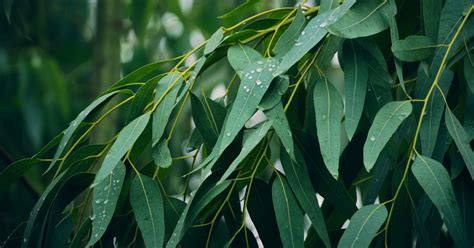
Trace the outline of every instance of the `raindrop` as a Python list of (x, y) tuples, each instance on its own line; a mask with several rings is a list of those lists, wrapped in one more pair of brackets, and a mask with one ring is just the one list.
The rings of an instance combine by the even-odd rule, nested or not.
[(274, 70), (271, 68), (268, 69), (269, 73), (270, 72)]
[(372, 142), (376, 140), (375, 136), (371, 136), (370, 138), (370, 142), (371, 140)]
[(321, 23), (319, 26), (319, 27), (324, 28), (329, 24), (325, 21), (326, 22)]
[(248, 79), (252, 79), (252, 76), (249, 76)]
[(256, 71), (260, 73), (261, 71), (262, 73), (262, 68), (257, 68)]
[(258, 79), (255, 81), (256, 85), (261, 85), (262, 83), (262, 81)]
[(98, 199), (94, 201), (96, 202), (95, 203), (99, 204), (100, 203), (102, 202), (102, 199)]
[(305, 35), (305, 31), (303, 31), (302, 30), (301, 35)]
[(300, 42), (298, 42), (294, 44), (296, 45), (294, 46), (299, 46), (303, 43)]
[(26, 243), (27, 241), (26, 237), (25, 239), (24, 237), (23, 242)]
[(227, 135), (225, 136), (229, 136), (228, 137), (232, 134), (229, 132), (225, 134)]
[(96, 215), (95, 214), (89, 217), (91, 218), (89, 219), (94, 220), (96, 216)]
[(322, 115), (322, 119), (325, 120), (327, 119), (327, 116), (326, 115)]
[(108, 199), (104, 201), (104, 204), (107, 204), (108, 203)]
[(251, 73), (255, 73), (254, 69), (253, 71), (252, 69)]
[(257, 61), (257, 64), (261, 64), (260, 65), (265, 63), (262, 61)]
[(245, 91), (248, 92), (251, 90), (248, 88), (246, 88)]

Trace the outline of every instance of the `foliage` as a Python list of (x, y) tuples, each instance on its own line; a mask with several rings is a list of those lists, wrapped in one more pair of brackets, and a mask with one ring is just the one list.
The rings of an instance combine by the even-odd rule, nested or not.
[[(263, 245), (271, 247), (378, 247), (441, 246), (472, 247), (474, 224), (470, 209), (473, 205), (474, 154), (471, 145), (474, 134), (472, 109), (474, 105), (473, 52), (474, 21), (472, 1), (419, 1), (408, 7), (394, 0), (346, 0), (341, 2), (322, 0), (320, 4), (312, 7), (303, 4), (263, 11), (227, 28), (219, 28), (208, 40), (182, 56), (149, 64), (128, 74), (109, 88), (71, 122), (68, 128), (32, 158), (13, 163), (0, 174), (2, 186), (9, 184), (34, 166), (45, 165), (45, 177), (51, 181), (31, 212), (26, 224), (14, 230), (12, 235), (22, 235), (21, 246), (126, 246), (167, 247), (226, 246), (239, 247)], [(113, 111), (126, 108), (127, 121), (119, 133), (99, 145), (89, 136)], [(216, 99), (208, 98), (205, 87), (215, 67), (231, 68), (232, 72), (221, 77), (228, 82), (224, 95)], [(163, 183), (174, 171), (182, 174), (181, 193)], [(193, 117), (195, 128), (183, 138), (185, 131), (179, 125), (188, 113)], [(249, 0), (222, 17), (234, 17), (257, 2)], [(339, 83), (333, 66), (335, 58), (340, 62), (345, 79)], [(191, 165), (185, 173), (176, 163), (181, 160), (191, 160)], [(184, 144), (184, 151), (169, 149), (173, 143)], [(161, 73), (159, 69), (168, 64), (174, 65), (169, 72)], [(144, 27), (136, 27), (139, 35), (143, 35)], [(198, 59), (186, 65), (192, 55)], [(414, 15), (414, 9), (422, 12), (421, 16)]]

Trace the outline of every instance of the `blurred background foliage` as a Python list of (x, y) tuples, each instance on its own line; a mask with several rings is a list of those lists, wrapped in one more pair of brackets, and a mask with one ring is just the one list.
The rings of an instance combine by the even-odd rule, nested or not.
[[(49, 141), (67, 127), (68, 122), (107, 87), (124, 75), (145, 64), (178, 56), (200, 44), (221, 26), (227, 27), (250, 15), (266, 9), (284, 6), (294, 6), (296, 1), (282, 0), (108, 0), (0, 0), (0, 46), (0, 171), (14, 161), (31, 156)], [(35, 168), (23, 179), (5, 189), (0, 189), (0, 242), (6, 239), (12, 230), (26, 219), (33, 205), (49, 180), (41, 175), (44, 168)], [(230, 68), (220, 67), (209, 71), (203, 90), (212, 97), (213, 91), (225, 90), (224, 80), (229, 77)], [(125, 121), (126, 115), (118, 113), (114, 118), (110, 118), (92, 138), (103, 139), (107, 132), (112, 133)], [(186, 140), (192, 123), (189, 119), (180, 122), (182, 132), (176, 132), (177, 140)], [(180, 178), (172, 182), (166, 182), (175, 192), (179, 192)], [(179, 150), (177, 154), (184, 153), (185, 144), (172, 144), (174, 150)], [(238, 13), (230, 12), (223, 18), (217, 18), (240, 5), (244, 7)], [(191, 56), (186, 63), (192, 63), (196, 58)], [(309, 0), (308, 5), (317, 3)], [(190, 163), (186, 159), (181, 163)], [(163, 67), (163, 72), (170, 68)]]

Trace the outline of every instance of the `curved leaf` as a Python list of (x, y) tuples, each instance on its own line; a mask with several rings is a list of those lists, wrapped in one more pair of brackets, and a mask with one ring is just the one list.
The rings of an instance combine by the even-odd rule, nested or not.
[(88, 246), (91, 246), (101, 239), (102, 236), (105, 232), (113, 216), (125, 176), (126, 170), (123, 162), (119, 161), (111, 173), (109, 173), (107, 177), (95, 186), (93, 190), (93, 196), (92, 209), (93, 215), (91, 216), (92, 224), (92, 231)]
[(369, 36), (381, 32), (389, 27), (389, 22), (388, 20), (390, 11), (388, 1), (384, 0), (358, 0), (353, 7), (349, 9), (345, 15), (333, 24), (328, 27), (328, 31), (334, 35), (346, 38), (353, 38)]
[(262, 58), (262, 56), (258, 52), (251, 48), (245, 45), (243, 45), (239, 43), (239, 44), (232, 46), (228, 48), (227, 53), (228, 60), (232, 67), (236, 72), (239, 76), (241, 78), (243, 78), (243, 71), (251, 64)]
[(343, 59), (344, 69), (345, 91), (345, 106), (346, 104), (345, 113), (345, 127), (350, 141), (351, 140), (357, 128), (359, 122), (362, 115), (367, 88), (367, 84), (369, 75), (368, 70), (368, 64), (364, 54), (359, 46), (351, 40), (346, 40), (343, 45)]
[(382, 151), (387, 143), (403, 121), (412, 113), (412, 106), (410, 101), (393, 101), (395, 102), (390, 102), (383, 106), (376, 115), (371, 127), (370, 127), (367, 138), (365, 142), (363, 151), (364, 157), (364, 164), (367, 171), (370, 171), (377, 160), (381, 151)]
[(460, 247), (468, 247), (465, 231), (459, 207), (455, 197), (453, 187), (448, 173), (442, 164), (430, 158), (422, 156), (418, 156), (415, 161), (412, 167), (413, 174), (420, 185), (437, 208), (440, 213), (442, 218), (455, 242)]
[(450, 135), (455, 142), (471, 175), (471, 178), (474, 178), (474, 153), (470, 145), (471, 140), (463, 127), (459, 121), (449, 108), (446, 108), (445, 115), (445, 120), (447, 129)]
[(339, 242), (338, 246), (339, 248), (352, 247), (369, 247), (372, 240), (383, 223), (384, 223), (388, 213), (384, 205), (377, 204), (375, 205), (371, 205), (365, 206), (359, 209), (353, 216), (350, 220), (349, 225), (343, 234)]
[(165, 227), (164, 216), (164, 210), (163, 201), (160, 189), (157, 183), (147, 176), (141, 175), (137, 175), (132, 181), (130, 192), (130, 201), (136, 220), (141, 232), (146, 245), (146, 247), (162, 247), (164, 242)]
[(122, 158), (132, 147), (140, 135), (144, 130), (150, 118), (150, 113), (146, 113), (131, 122), (124, 128), (120, 132), (116, 140), (108, 152), (100, 168), (97, 173), (94, 183), (95, 185), (106, 179), (119, 163)]
[(204, 55), (207, 55), (214, 51), (220, 44), (223, 38), (224, 34), (224, 30), (221, 28), (219, 28), (209, 39), (205, 47), (204, 51)]
[(281, 239), (283, 243), (283, 247), (293, 247), (295, 248), (304, 246), (304, 221), (303, 223), (304, 216), (291, 190), (283, 176), (279, 175), (275, 179), (272, 186), (272, 199)]
[(433, 41), (429, 37), (423, 36), (414, 35), (410, 36), (403, 40), (398, 40), (393, 42), (391, 49), (394, 55), (398, 58), (403, 61), (412, 62), (417, 61), (428, 58), (434, 51), (435, 45)]
[(343, 106), (341, 98), (334, 86), (325, 78), (321, 78), (315, 85), (313, 94), (314, 100), (314, 105), (316, 117), (317, 134), (324, 162), (329, 171), (334, 178), (338, 178), (339, 159), (341, 148), (341, 121), (343, 114)]

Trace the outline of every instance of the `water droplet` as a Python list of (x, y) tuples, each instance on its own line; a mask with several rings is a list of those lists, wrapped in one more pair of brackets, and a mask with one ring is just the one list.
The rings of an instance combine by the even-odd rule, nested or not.
[(90, 215), (90, 219), (93, 220), (97, 217), (96, 216), (95, 214), (91, 216)]
[(305, 31), (303, 31), (302, 30), (301, 35), (305, 35)]
[(228, 137), (232, 134), (229, 132), (225, 134), (227, 135), (225, 136), (229, 136)]
[(252, 70), (251, 73), (255, 73), (255, 70)]
[(26, 243), (27, 241), (26, 237), (25, 239), (24, 237), (23, 242)]
[(326, 22), (321, 23), (319, 26), (319, 27), (324, 28), (329, 24), (325, 21)]
[(327, 119), (327, 116), (326, 115), (322, 115), (322, 119), (325, 120)]
[(273, 68), (269, 68), (268, 71), (271, 72), (273, 71)]
[(248, 92), (251, 90), (248, 88), (246, 88), (245, 91)]
[(370, 139), (370, 141), (375, 141), (376, 140), (375, 136), (371, 136)]
[(104, 204), (107, 204), (108, 203), (108, 199), (104, 201)]
[(257, 64), (261, 64), (260, 65), (265, 63), (262, 61), (257, 61)]
[(95, 234), (95, 237), (98, 237), (98, 234)]
[(257, 68), (256, 71), (260, 73), (261, 71), (262, 73), (262, 68)]
[(102, 199), (98, 199), (94, 201), (96, 202), (95, 203), (99, 204), (100, 203), (102, 202)]
[(255, 81), (256, 85), (261, 85), (262, 83), (262, 81), (258, 79)]
[(254, 77), (250, 76), (249, 75), (248, 79), (252, 79)]
[(294, 44), (296, 45), (294, 46), (299, 46), (303, 43), (300, 42), (298, 42)]

